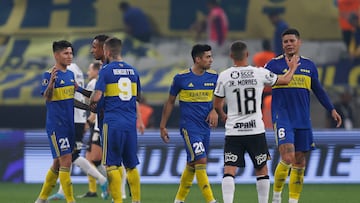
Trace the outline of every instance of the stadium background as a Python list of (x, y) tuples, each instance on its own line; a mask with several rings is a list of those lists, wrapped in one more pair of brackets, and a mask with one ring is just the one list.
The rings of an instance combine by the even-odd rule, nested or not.
[[(125, 37), (121, 14), (117, 7), (119, 0), (25, 0), (21, 1), (11, 0), (3, 0), (0, 6), (0, 146), (0, 181), (23, 182), (41, 182), (51, 159), (44, 130), (46, 109), (43, 100), (39, 94), (41, 73), (51, 67), (53, 63), (51, 44), (54, 40), (66, 39), (72, 42), (75, 48), (75, 61), (85, 72), (92, 58), (89, 52), (92, 39), (96, 34), (104, 33), (121, 38)], [(359, 113), (359, 86), (360, 66), (343, 56), (345, 48), (342, 43), (337, 19), (338, 13), (333, 0), (312, 1), (308, 0), (297, 1), (283, 0), (223, 0), (222, 5), (230, 19), (230, 33), (227, 43), (238, 38), (248, 43), (251, 55), (261, 50), (261, 38), (272, 38), (273, 28), (262, 10), (276, 7), (285, 9), (284, 18), (288, 23), (301, 31), (303, 40), (302, 55), (313, 59), (318, 66), (320, 80), (328, 91), (333, 101), (338, 100), (338, 93), (351, 86), (354, 96), (353, 102), (355, 116)], [(155, 126), (158, 126), (162, 105), (167, 97), (169, 85), (174, 74), (191, 65), (190, 49), (194, 43), (193, 34), (188, 31), (189, 25), (198, 17), (206, 14), (205, 0), (158, 0), (150, 1), (132, 0), (130, 3), (143, 9), (149, 16), (157, 33), (151, 43), (144, 44), (132, 39), (132, 44), (123, 50), (124, 59), (133, 65), (139, 70), (143, 87), (143, 92), (149, 104), (154, 108)], [(360, 148), (358, 135), (359, 119), (355, 119), (355, 129), (349, 132), (325, 129), (326, 112), (313, 96), (312, 101), (312, 121), (318, 137), (320, 150), (312, 153), (306, 177), (308, 182), (319, 183), (360, 183), (360, 179), (355, 171), (360, 165)], [(150, 183), (176, 183), (184, 161), (181, 139), (177, 136), (178, 109), (176, 107), (169, 125), (172, 129), (173, 144), (168, 147), (160, 143), (157, 128), (148, 130), (144, 136), (140, 137), (139, 155), (143, 164), (140, 165), (142, 179)], [(213, 132), (213, 147), (210, 156), (210, 175), (212, 183), (221, 181), (221, 165), (222, 127)], [(217, 56), (212, 67), (219, 71), (231, 65), (231, 61), (225, 56)], [(245, 182), (253, 182), (253, 171), (248, 166), (240, 175)], [(273, 161), (277, 161), (277, 156), (271, 131), (267, 136), (272, 149)], [(76, 168), (73, 172), (76, 181), (83, 182), (87, 179)]]

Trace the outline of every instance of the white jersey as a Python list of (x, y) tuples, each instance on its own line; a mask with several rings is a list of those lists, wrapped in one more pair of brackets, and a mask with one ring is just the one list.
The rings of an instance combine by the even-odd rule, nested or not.
[[(95, 89), (95, 87), (97, 79), (93, 78), (95, 79), (91, 79), (88, 83), (86, 87), (86, 90), (90, 91), (94, 91)], [(94, 130), (95, 130), (99, 131), (98, 124), (98, 118), (96, 113), (95, 119)]]
[(274, 85), (277, 80), (277, 75), (264, 68), (258, 68), (251, 66), (245, 67), (231, 67), (220, 73), (217, 81), (217, 85), (214, 94), (219, 97), (225, 98), (227, 105), (227, 120), (225, 126), (225, 135), (229, 136), (250, 135), (264, 133), (265, 129), (262, 117), (261, 105), (262, 101), (262, 96), (264, 85)]
[[(75, 80), (77, 84), (81, 87), (84, 87), (84, 77), (83, 73), (79, 67), (74, 63), (73, 63), (66, 68), (74, 73)], [(86, 121), (86, 112), (87, 111), (76, 108), (74, 108), (74, 122), (77, 123), (85, 123)], [(85, 103), (85, 98), (81, 93), (77, 92), (75, 92), (74, 98), (79, 101), (83, 103)]]

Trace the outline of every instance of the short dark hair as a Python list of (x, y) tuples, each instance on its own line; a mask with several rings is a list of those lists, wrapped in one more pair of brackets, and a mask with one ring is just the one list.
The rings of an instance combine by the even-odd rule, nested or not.
[(243, 42), (239, 40), (234, 42), (233, 42), (230, 49), (232, 54), (233, 59), (239, 61), (237, 60), (242, 60), (246, 57), (245, 53), (247, 52), (245, 52), (247, 49), (247, 45)]
[(69, 47), (71, 47), (72, 51), (73, 49), (73, 47), (71, 43), (65, 40), (62, 40), (58, 41), (54, 41), (52, 45), (53, 51), (54, 53), (58, 51), (60, 51)]
[(94, 38), (94, 40), (97, 40), (101, 43), (99, 44), (103, 44), (108, 38), (111, 38), (109, 36), (104, 34), (99, 34), (101, 35), (96, 35)]
[(122, 2), (119, 4), (119, 8), (122, 10), (127, 10), (130, 6), (131, 5), (127, 2)]
[(104, 43), (104, 44), (107, 48), (108, 50), (109, 48), (112, 57), (115, 57), (121, 54), (122, 41), (119, 39), (115, 37), (110, 37), (112, 38), (108, 38)]
[(283, 32), (281, 36), (284, 37), (286, 35), (294, 35), (298, 38), (300, 38), (300, 34), (298, 30), (294, 28), (291, 28), (287, 29)]
[(199, 57), (203, 56), (204, 52), (209, 51), (211, 51), (211, 46), (206, 44), (197, 44), (192, 47), (191, 55), (194, 62), (195, 62), (195, 58), (198, 57)]

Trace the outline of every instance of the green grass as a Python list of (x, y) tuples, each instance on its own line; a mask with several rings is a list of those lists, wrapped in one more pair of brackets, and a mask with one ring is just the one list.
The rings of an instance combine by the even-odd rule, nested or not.
[[(308, 203), (359, 203), (360, 201), (359, 193), (360, 189), (360, 184), (306, 184), (304, 187), (301, 198), (299, 202)], [(34, 202), (41, 188), (41, 184), (22, 184), (0, 183), (0, 202), (9, 203), (29, 203)], [(142, 184), (142, 203), (172, 203), (177, 189), (177, 185), (171, 184)], [(255, 184), (238, 185), (236, 187), (234, 203), (242, 202), (245, 203), (257, 203), (257, 198)], [(205, 202), (196, 184), (191, 189), (190, 193), (187, 199), (187, 203), (200, 203)], [(85, 199), (77, 199), (77, 203), (91, 203), (112, 202), (109, 200), (103, 200), (99, 198), (89, 198)], [(87, 190), (87, 185), (83, 184), (74, 184), (74, 191), (75, 195), (84, 194)], [(221, 190), (221, 185), (212, 185), (212, 186), (215, 197), (222, 203)], [(287, 202), (287, 189), (286, 186), (283, 195), (283, 202)], [(132, 203), (129, 197), (123, 203)], [(65, 201), (55, 201), (59, 203), (65, 203)], [(55, 192), (57, 189), (52, 192)]]

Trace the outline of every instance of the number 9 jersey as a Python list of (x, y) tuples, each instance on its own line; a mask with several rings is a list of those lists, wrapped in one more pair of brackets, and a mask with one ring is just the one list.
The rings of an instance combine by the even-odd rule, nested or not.
[(263, 90), (265, 85), (271, 86), (275, 84), (277, 80), (277, 75), (264, 68), (258, 68), (251, 66), (245, 67), (231, 67), (220, 73), (217, 81), (217, 85), (214, 94), (218, 97), (224, 98), (225, 97), (227, 105), (227, 118), (225, 126), (225, 135), (228, 136), (251, 135), (263, 133), (265, 132), (264, 122), (263, 124), (261, 107)]
[(104, 122), (110, 121), (119, 121), (124, 127), (128, 126), (135, 125), (136, 121), (136, 96), (140, 93), (141, 89), (139, 75), (135, 68), (128, 64), (124, 62), (115, 61), (108, 64), (101, 69), (99, 73), (99, 77), (94, 90), (99, 90), (103, 92), (104, 98)]

